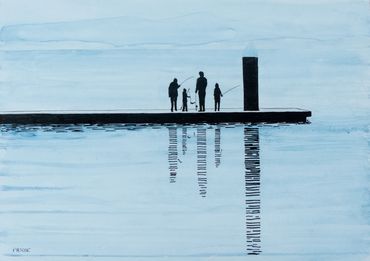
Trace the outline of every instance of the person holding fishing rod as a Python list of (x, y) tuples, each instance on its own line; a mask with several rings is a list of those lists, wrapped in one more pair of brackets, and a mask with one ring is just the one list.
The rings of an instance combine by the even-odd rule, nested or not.
[(221, 97), (223, 97), (223, 95), (221, 91), (218, 83), (215, 84), (214, 94), (215, 110), (216, 111), (220, 111), (220, 105)]
[(176, 112), (177, 110), (177, 105), (178, 89), (181, 85), (178, 84), (178, 81), (175, 77), (174, 79), (170, 84), (168, 89), (168, 93), (171, 103), (171, 111), (172, 113), (174, 108)]
[(182, 84), (191, 79), (195, 77), (190, 77), (186, 79), (180, 84), (178, 84), (178, 81), (175, 77), (174, 79), (170, 84), (168, 89), (168, 93), (171, 103), (171, 111), (172, 113), (174, 108), (176, 112), (177, 110), (177, 104), (178, 90), (181, 86)]
[(215, 107), (215, 111), (220, 111), (220, 105), (221, 97), (222, 97), (228, 93), (241, 86), (239, 85), (237, 85), (229, 89), (225, 92), (222, 94), (221, 90), (218, 83), (215, 84), (214, 95)]

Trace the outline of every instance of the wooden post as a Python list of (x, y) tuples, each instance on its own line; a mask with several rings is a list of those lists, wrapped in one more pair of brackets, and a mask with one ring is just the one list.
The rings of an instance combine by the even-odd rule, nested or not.
[(258, 111), (259, 109), (258, 86), (258, 58), (256, 57), (243, 57), (243, 73), (244, 95), (244, 111)]

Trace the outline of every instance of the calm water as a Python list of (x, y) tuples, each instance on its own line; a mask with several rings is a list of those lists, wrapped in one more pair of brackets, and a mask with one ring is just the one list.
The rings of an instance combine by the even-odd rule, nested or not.
[[(153, 126), (124, 125), (86, 126), (1, 126), (1, 134), (0, 235), (3, 260), (155, 260), (244, 260), (248, 259), (269, 260), (363, 260), (370, 256), (369, 235), (370, 206), (367, 128), (332, 127), (323, 123), (301, 125), (183, 125)], [(26, 256), (15, 258), (18, 254), (14, 248), (28, 248), (29, 252), (21, 254)]]

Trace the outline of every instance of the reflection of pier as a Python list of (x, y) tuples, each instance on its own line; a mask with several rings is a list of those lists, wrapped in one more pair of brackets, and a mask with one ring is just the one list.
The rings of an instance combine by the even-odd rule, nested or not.
[(187, 129), (188, 128), (184, 127), (182, 129), (182, 154), (185, 155), (187, 150), (187, 141), (188, 137), (187, 133)]
[(215, 130), (215, 165), (217, 169), (221, 163), (221, 129), (220, 127), (216, 127)]
[(207, 129), (204, 127), (198, 127), (197, 130), (197, 168), (198, 182), (200, 190), (200, 194), (202, 197), (206, 197), (207, 189), (207, 142), (206, 133)]
[(177, 136), (177, 127), (168, 127), (169, 135), (168, 157), (170, 176), (170, 183), (174, 183), (176, 182), (176, 178), (178, 166), (178, 156), (177, 143), (178, 145)]
[(244, 140), (245, 162), (245, 181), (246, 193), (245, 191), (246, 199), (246, 227), (247, 249), (247, 253), (250, 255), (257, 255), (261, 253), (261, 213), (260, 174), (259, 138), (259, 128), (244, 128)]
[[(202, 125), (197, 127), (196, 131), (197, 161), (197, 175), (199, 188), (199, 192), (202, 197), (206, 197), (207, 191), (207, 127)], [(178, 149), (178, 139), (177, 132), (179, 128), (175, 126), (167, 127), (169, 134), (168, 158), (170, 177), (170, 183), (175, 183), (177, 175), (179, 162), (182, 163), (179, 158)], [(221, 160), (221, 128), (216, 126), (215, 133), (215, 164), (217, 168), (220, 164)], [(181, 139), (182, 155), (185, 156), (188, 149), (187, 146), (187, 141), (190, 137), (188, 135), (188, 127), (184, 126), (180, 129), (182, 129)]]
[[(244, 127), (244, 163), (245, 185), (245, 206), (246, 210), (245, 214), (246, 222), (246, 249), (248, 255), (258, 255), (262, 252), (261, 245), (261, 181), (259, 137), (259, 129), (255, 127)], [(207, 196), (207, 187), (208, 183), (207, 176), (207, 126), (198, 126), (196, 130), (197, 160), (197, 175), (200, 196), (204, 198)], [(177, 127), (168, 127), (169, 133), (168, 157), (170, 174), (170, 182), (175, 184), (178, 167), (178, 146)], [(221, 141), (221, 127), (215, 126), (215, 142), (214, 146), (215, 156), (215, 167), (220, 166), (222, 154)], [(186, 127), (182, 127), (182, 154), (185, 155), (187, 150), (187, 142), (188, 136)]]

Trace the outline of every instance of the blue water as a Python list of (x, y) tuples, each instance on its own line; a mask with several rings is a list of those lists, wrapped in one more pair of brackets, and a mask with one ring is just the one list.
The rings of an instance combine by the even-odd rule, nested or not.
[[(335, 129), (323, 123), (319, 124), (285, 125), (198, 125), (138, 126), (132, 125), (2, 126), (1, 151), (1, 240), (4, 259), (21, 254), (36, 260), (80, 259), (86, 255), (102, 260), (162, 259), (181, 260), (244, 260), (248, 254), (276, 260), (362, 260), (369, 255), (369, 202), (368, 129)], [(30, 253), (13, 252), (16, 247), (30, 248)]]

